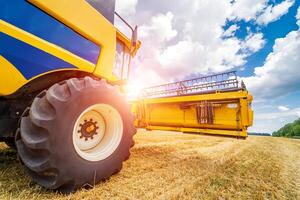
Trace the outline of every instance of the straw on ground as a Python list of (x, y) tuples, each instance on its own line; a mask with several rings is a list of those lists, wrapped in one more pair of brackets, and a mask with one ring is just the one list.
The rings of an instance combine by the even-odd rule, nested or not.
[(106, 181), (99, 184), (89, 190), (83, 189), (73, 194), (67, 196), (45, 190), (31, 181), (18, 161), (15, 152), (7, 148), (4, 144), (0, 144), (0, 199), (104, 199), (224, 199), (300, 199), (300, 140), (266, 137), (250, 137), (246, 140), (240, 140), (229, 138), (183, 134), (157, 131), (147, 132), (140, 130), (135, 137), (136, 145), (132, 150), (130, 159), (124, 163), (123, 170)]

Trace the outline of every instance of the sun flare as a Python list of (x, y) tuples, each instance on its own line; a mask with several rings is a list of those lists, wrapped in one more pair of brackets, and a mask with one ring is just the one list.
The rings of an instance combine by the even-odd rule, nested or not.
[(127, 95), (127, 99), (129, 100), (133, 100), (137, 99), (141, 91), (144, 87), (142, 83), (136, 82), (130, 82), (125, 86), (125, 90)]

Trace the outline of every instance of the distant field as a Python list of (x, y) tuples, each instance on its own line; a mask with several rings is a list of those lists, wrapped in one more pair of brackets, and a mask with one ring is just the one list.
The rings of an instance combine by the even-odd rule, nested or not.
[(0, 144), (0, 199), (85, 199), (207, 199), (300, 199), (300, 140), (282, 138), (260, 137), (251, 136), (246, 140), (240, 140), (228, 138), (196, 135), (188, 135), (155, 131), (151, 132), (139, 131), (135, 138), (136, 144), (132, 151), (130, 159), (124, 163), (123, 170), (106, 181), (97, 185), (91, 190), (81, 190), (72, 195), (66, 196), (51, 192), (43, 189), (31, 181), (24, 171), (21, 165), (16, 159), (16, 154), (7, 148), (4, 144)]

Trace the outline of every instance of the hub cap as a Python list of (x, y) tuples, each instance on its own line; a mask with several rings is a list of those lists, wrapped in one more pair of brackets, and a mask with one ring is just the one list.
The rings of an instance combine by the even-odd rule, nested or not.
[(86, 160), (91, 161), (99, 161), (104, 159), (108, 157), (116, 150), (120, 143), (122, 138), (123, 132), (123, 122), (121, 117), (119, 113), (116, 109), (109, 105), (105, 104), (97, 104), (90, 107), (83, 111), (76, 121), (73, 131), (73, 144), (76, 151), (79, 156)]

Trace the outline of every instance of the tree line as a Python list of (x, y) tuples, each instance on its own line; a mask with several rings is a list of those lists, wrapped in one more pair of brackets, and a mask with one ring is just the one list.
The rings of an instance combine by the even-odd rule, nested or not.
[(276, 130), (273, 134), (273, 136), (278, 137), (295, 137), (300, 138), (300, 118), (291, 123), (289, 123), (284, 126), (277, 131)]

